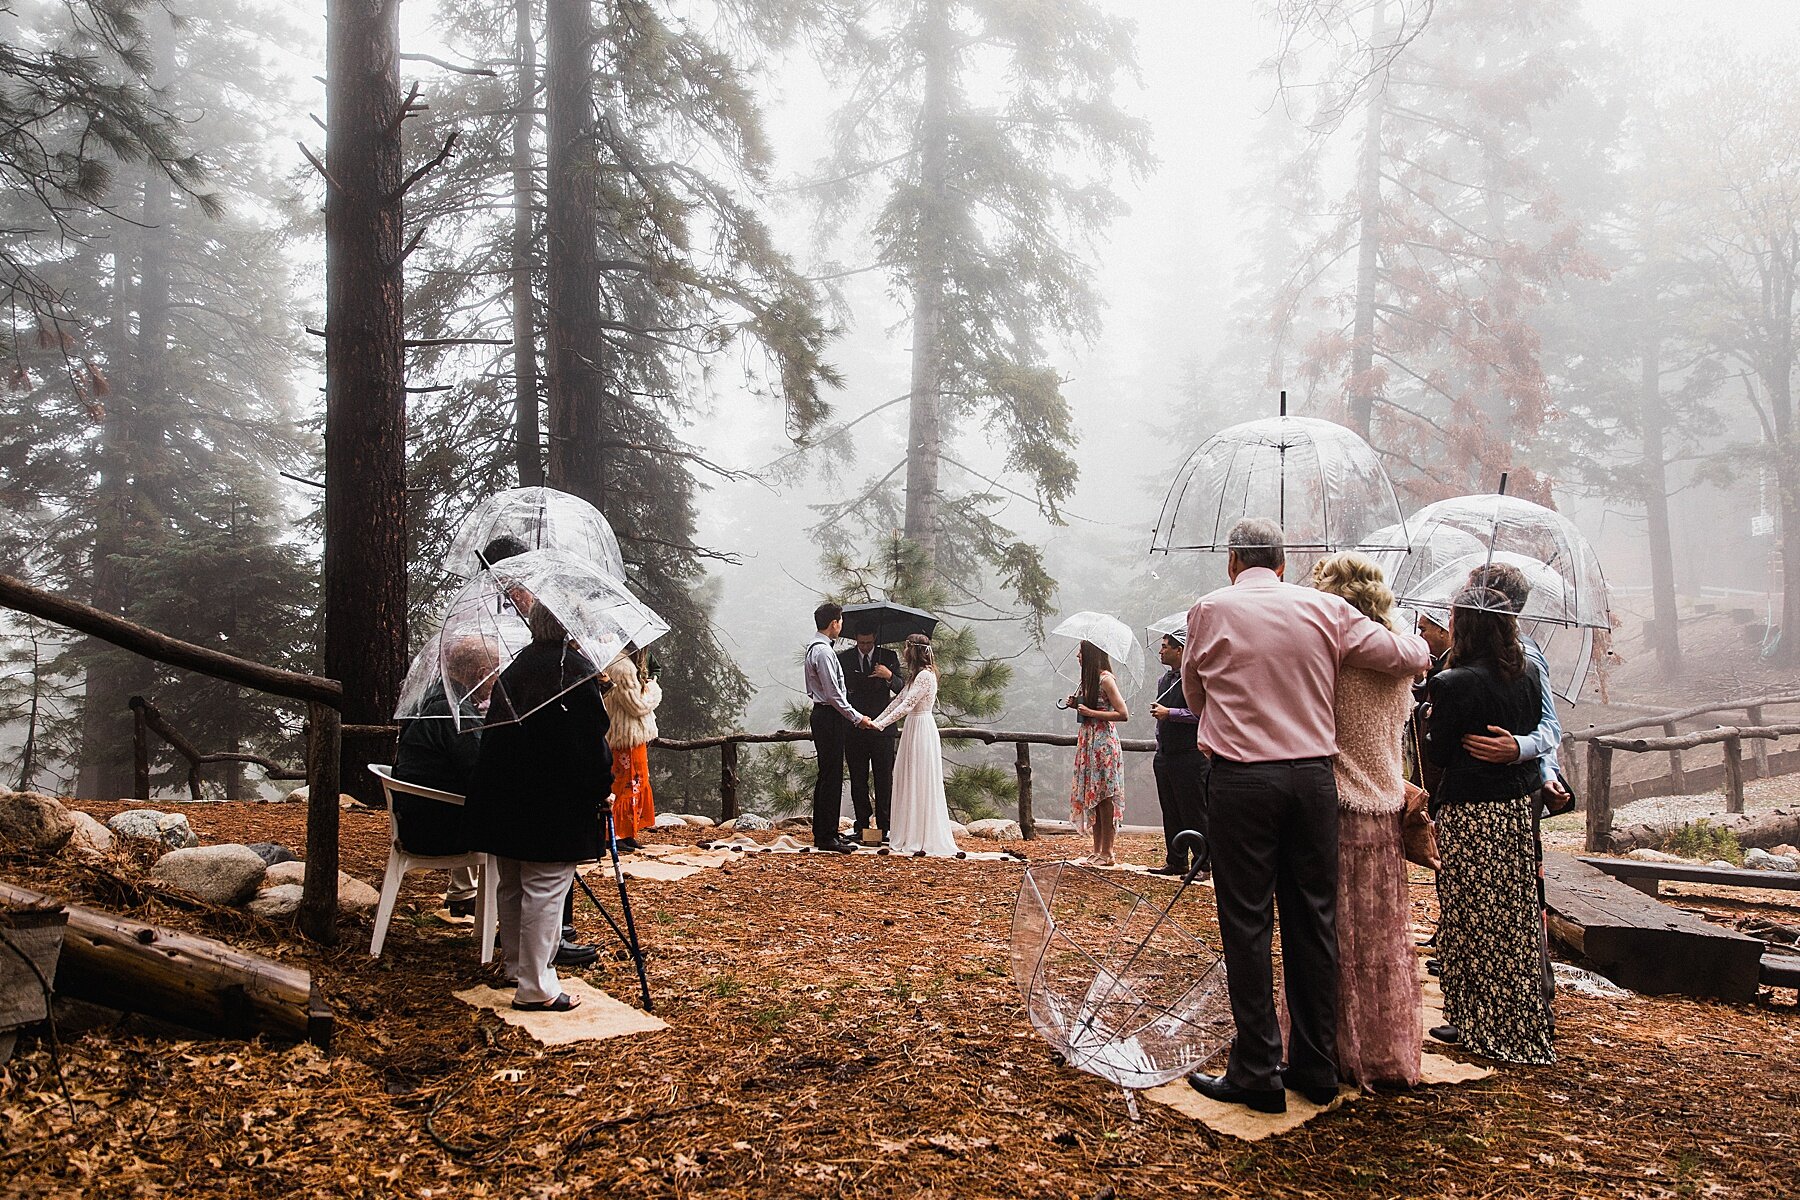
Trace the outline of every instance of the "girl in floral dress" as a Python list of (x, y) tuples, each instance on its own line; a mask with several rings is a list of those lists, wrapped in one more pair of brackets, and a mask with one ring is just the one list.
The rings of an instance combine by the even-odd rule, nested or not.
[(1114, 724), (1129, 719), (1128, 709), (1113, 675), (1109, 656), (1090, 642), (1082, 641), (1077, 652), (1081, 677), (1080, 691), (1068, 698), (1066, 704), (1077, 712), (1078, 728), (1071, 796), (1071, 819), (1079, 830), (1093, 834), (1094, 853), (1085, 861), (1093, 865), (1113, 865), (1113, 845), (1123, 813), (1123, 768), (1120, 741)]

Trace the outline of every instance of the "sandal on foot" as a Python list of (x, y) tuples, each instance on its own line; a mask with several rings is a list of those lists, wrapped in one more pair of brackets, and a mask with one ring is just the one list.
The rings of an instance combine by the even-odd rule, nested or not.
[(531, 1012), (566, 1012), (578, 1007), (581, 1002), (579, 998), (564, 993), (549, 1001), (537, 1002), (525, 1002), (513, 1001), (511, 1007), (515, 1010)]

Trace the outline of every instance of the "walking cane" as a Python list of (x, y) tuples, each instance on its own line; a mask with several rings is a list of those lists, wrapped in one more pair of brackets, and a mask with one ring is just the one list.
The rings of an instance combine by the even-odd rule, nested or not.
[(653, 1004), (648, 986), (644, 955), (639, 942), (621, 865), (612, 813), (609, 806), (605, 815), (605, 839), (608, 847), (624, 919), (623, 928), (603, 905), (578, 871), (575, 880), (627, 951), (633, 961), (639, 981), (645, 1011), (654, 1012)]

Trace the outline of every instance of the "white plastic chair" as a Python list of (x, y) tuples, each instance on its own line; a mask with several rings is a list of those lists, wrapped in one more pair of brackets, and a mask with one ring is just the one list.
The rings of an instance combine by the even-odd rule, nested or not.
[(401, 844), (394, 804), (395, 793), (403, 793), (461, 807), (466, 800), (463, 796), (394, 778), (390, 766), (368, 763), (368, 770), (379, 778), (383, 787), (389, 815), (390, 847), (369, 953), (375, 958), (380, 956), (401, 883), (407, 873), (422, 870), (447, 870), (471, 866), (477, 869), (476, 927), (480, 960), (484, 964), (492, 960), (497, 921), (496, 882), (489, 855), (479, 852), (448, 856), (425, 856), (406, 851)]

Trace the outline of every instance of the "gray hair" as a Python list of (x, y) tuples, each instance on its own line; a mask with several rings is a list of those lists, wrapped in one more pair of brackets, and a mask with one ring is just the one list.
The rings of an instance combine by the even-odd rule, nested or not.
[(1245, 518), (1238, 521), (1231, 529), (1228, 536), (1228, 549), (1236, 555), (1242, 568), (1263, 567), (1273, 570), (1280, 568), (1285, 564), (1284, 540), (1281, 528), (1276, 522), (1262, 518)]

